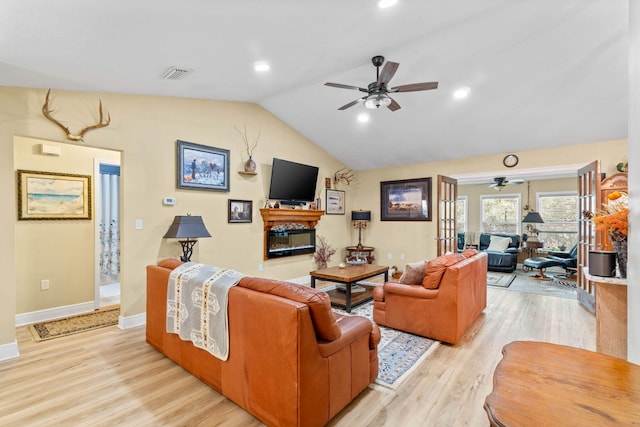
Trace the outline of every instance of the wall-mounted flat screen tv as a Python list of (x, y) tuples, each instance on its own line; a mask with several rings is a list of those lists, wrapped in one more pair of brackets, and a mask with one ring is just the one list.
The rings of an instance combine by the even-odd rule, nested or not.
[(279, 200), (285, 204), (299, 204), (314, 201), (318, 174), (318, 167), (293, 162), (277, 158), (273, 158), (269, 197), (270, 200)]

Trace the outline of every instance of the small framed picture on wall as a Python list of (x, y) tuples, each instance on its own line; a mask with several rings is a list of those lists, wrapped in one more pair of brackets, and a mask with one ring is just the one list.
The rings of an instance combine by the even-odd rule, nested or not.
[(326, 214), (336, 214), (345, 215), (345, 191), (340, 190), (326, 189)]
[(231, 200), (230, 198), (228, 205), (228, 223), (252, 223), (253, 201), (243, 200)]

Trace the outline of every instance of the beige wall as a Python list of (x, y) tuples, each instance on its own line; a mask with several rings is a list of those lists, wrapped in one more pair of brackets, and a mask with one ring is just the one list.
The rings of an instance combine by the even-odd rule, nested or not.
[[(360, 171), (354, 184), (357, 188), (357, 196), (354, 202), (358, 209), (371, 209), (373, 214), (373, 220), (366, 231), (366, 244), (375, 247), (378, 261), (389, 265), (396, 265), (402, 269), (407, 262), (431, 258), (436, 255), (436, 220), (429, 222), (410, 222), (380, 221), (380, 181), (431, 177), (434, 188), (438, 174), (447, 176), (494, 171), (504, 174), (506, 169), (501, 165), (504, 153), (487, 156), (421, 164), (391, 168), (364, 171)], [(514, 170), (539, 168), (551, 166), (586, 164), (599, 159), (601, 163), (601, 170), (609, 175), (615, 172), (615, 164), (627, 160), (627, 141), (620, 140), (553, 148), (542, 150), (514, 152), (519, 156), (520, 162)], [(436, 195), (435, 190), (432, 196), (432, 210), (436, 207)]]
[[(501, 194), (520, 195), (522, 208), (529, 204), (530, 210), (538, 210), (536, 207), (536, 193), (570, 191), (577, 192), (577, 178), (563, 178), (559, 179), (531, 180), (522, 184), (515, 184), (509, 185), (499, 193), (488, 186), (488, 184), (460, 185), (458, 191), (458, 196), (467, 196), (468, 220), (468, 231), (481, 231), (480, 216), (481, 211), (480, 204), (480, 198), (484, 195), (490, 195), (492, 196)], [(521, 217), (525, 216), (527, 212), (523, 209)], [(528, 190), (528, 184), (530, 184), (529, 195), (527, 194)]]
[[(15, 229), (16, 279), (18, 285), (16, 291), (16, 313), (20, 314), (49, 308), (94, 301), (94, 272), (95, 198), (93, 198), (92, 220), (52, 221), (17, 221)], [(88, 175), (94, 176), (94, 158), (120, 161), (120, 152), (22, 137), (15, 137), (14, 142), (14, 165), (15, 169)], [(52, 156), (40, 154), (39, 146), (43, 143), (50, 146), (58, 146), (61, 151), (61, 156)], [(40, 290), (40, 281), (44, 279), (50, 280), (50, 289)], [(95, 178), (92, 188), (95, 192)]]
[[(271, 161), (274, 156), (320, 167), (318, 193), (324, 195), (322, 182), (343, 165), (260, 106), (254, 104), (101, 93), (54, 91), (52, 105), (58, 118), (73, 131), (96, 121), (98, 100), (102, 100), (105, 109), (113, 118), (109, 127), (89, 132), (78, 145), (122, 152), (122, 245), (121, 304), (123, 316), (145, 312), (145, 266), (167, 256), (177, 257), (181, 252), (179, 244), (161, 239), (175, 215), (201, 215), (213, 237), (201, 240), (196, 247), (193, 260), (233, 268), (250, 275), (284, 279), (303, 276), (315, 267), (310, 254), (273, 261), (263, 261), (263, 225), (258, 210), (264, 206), (269, 183)], [(59, 128), (42, 117), (41, 109), (47, 89), (0, 87), (0, 181), (0, 196), (7, 202), (0, 214), (0, 231), (4, 239), (0, 249), (0, 267), (4, 276), (0, 288), (0, 345), (15, 341), (16, 289), (26, 285), (18, 282), (18, 270), (22, 281), (28, 254), (18, 252), (25, 242), (16, 243), (16, 237), (31, 233), (16, 220), (15, 193), (14, 135), (61, 142), (67, 141)], [(177, 139), (223, 148), (231, 150), (230, 192), (176, 190), (175, 172)], [(317, 228), (335, 248), (349, 245), (350, 223), (345, 215), (328, 215), (321, 220)], [(246, 158), (242, 141), (234, 128), (246, 125), (250, 135), (260, 130), (260, 142), (253, 156), (258, 164), (258, 176), (248, 177), (237, 174)], [(252, 224), (227, 224), (227, 207), (229, 198), (253, 201), (255, 211)], [(30, 265), (30, 281), (39, 279), (70, 275), (68, 263), (57, 265)], [(43, 308), (66, 303), (60, 300), (48, 301), (43, 295), (53, 295), (37, 291), (33, 296), (37, 301), (29, 301), (29, 306)], [(162, 198), (168, 196), (177, 198), (177, 204), (172, 207), (162, 206)], [(143, 230), (135, 230), (136, 219), (143, 220)], [(347, 189), (347, 209), (350, 209), (351, 189)], [(73, 245), (69, 242), (60, 248), (66, 251)], [(260, 264), (264, 264), (264, 272), (257, 271)], [(88, 294), (68, 300), (87, 298)], [(93, 281), (86, 286), (92, 290)], [(33, 241), (34, 235), (25, 237)]]

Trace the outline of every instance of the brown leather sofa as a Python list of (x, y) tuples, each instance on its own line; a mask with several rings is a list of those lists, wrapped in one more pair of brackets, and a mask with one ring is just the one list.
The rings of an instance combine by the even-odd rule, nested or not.
[(451, 344), (457, 343), (468, 328), (478, 317), (486, 307), (487, 277), (487, 253), (469, 249), (460, 254), (451, 254), (442, 256), (428, 262), (422, 283), (414, 284), (387, 282), (383, 285), (374, 289), (374, 302), (373, 316), (375, 323)]
[(228, 299), (229, 357), (225, 362), (166, 331), (166, 305), (169, 273), (182, 262), (171, 259), (147, 267), (147, 309), (146, 340), (153, 347), (265, 423), (270, 426), (320, 426), (325, 424), (377, 378), (378, 369), (377, 346), (380, 340), (380, 332), (377, 326), (364, 317), (339, 315), (331, 312), (329, 296), (322, 291), (289, 283), (265, 279), (246, 277), (230, 290)]

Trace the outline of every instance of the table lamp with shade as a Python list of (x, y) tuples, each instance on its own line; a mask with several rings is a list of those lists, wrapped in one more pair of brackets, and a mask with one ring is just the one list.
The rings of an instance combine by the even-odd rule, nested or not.
[(176, 216), (169, 229), (163, 237), (166, 238), (178, 238), (183, 250), (183, 256), (179, 258), (184, 262), (189, 262), (195, 245), (197, 241), (197, 238), (207, 237), (211, 237), (211, 236), (204, 224), (201, 216), (195, 216), (188, 215), (184, 216)]
[(359, 240), (357, 246), (360, 250), (363, 247), (361, 240), (361, 234), (363, 229), (367, 227), (367, 223), (371, 220), (371, 211), (360, 210), (352, 211), (351, 218), (354, 228), (357, 228), (359, 233)]
[(536, 229), (534, 224), (540, 224), (544, 223), (544, 222), (539, 213), (533, 211), (528, 213), (521, 222), (527, 224), (527, 229), (529, 236), (527, 241), (538, 242), (537, 236), (538, 230)]

